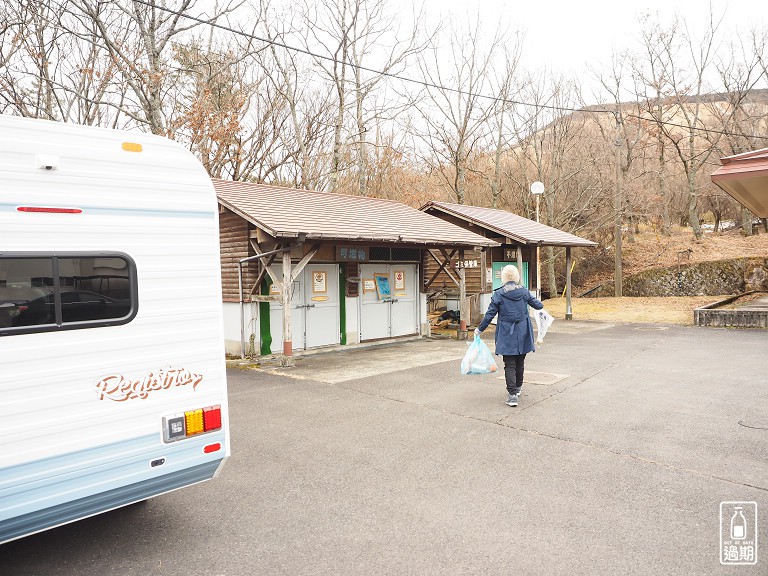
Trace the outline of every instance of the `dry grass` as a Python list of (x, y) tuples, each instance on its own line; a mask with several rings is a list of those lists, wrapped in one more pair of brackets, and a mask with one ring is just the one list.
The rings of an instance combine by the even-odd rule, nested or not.
[[(590, 320), (610, 322), (643, 323), (664, 323), (693, 325), (693, 309), (724, 299), (728, 296), (694, 296), (690, 297), (641, 297), (603, 298), (572, 298), (573, 319), (578, 320)], [(565, 318), (566, 302), (564, 298), (544, 300), (545, 309), (557, 319)]]

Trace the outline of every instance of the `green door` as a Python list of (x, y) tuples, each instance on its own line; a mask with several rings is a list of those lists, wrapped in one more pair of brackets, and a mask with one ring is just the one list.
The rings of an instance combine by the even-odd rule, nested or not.
[[(501, 272), (502, 268), (509, 264), (513, 265), (517, 267), (517, 261), (513, 262), (492, 262), (493, 282), (492, 287), (494, 290), (502, 286), (501, 277)], [(523, 268), (521, 275), (521, 284), (527, 288), (529, 288), (528, 279), (528, 262), (522, 262)]]

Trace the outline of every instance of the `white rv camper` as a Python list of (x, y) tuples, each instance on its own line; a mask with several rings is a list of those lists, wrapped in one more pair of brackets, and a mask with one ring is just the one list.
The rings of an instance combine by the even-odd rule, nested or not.
[(0, 115), (0, 543), (138, 501), (214, 477), (229, 454), (226, 381), (223, 343), (217, 205), (211, 181), (198, 161), (178, 143), (155, 136)]

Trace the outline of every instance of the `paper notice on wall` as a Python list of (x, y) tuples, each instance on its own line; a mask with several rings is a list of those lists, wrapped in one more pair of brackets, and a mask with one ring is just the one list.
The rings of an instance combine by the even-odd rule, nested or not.
[(402, 271), (394, 271), (394, 290), (405, 290), (405, 273)]
[(323, 293), (327, 292), (326, 272), (318, 271), (313, 273), (313, 293)]

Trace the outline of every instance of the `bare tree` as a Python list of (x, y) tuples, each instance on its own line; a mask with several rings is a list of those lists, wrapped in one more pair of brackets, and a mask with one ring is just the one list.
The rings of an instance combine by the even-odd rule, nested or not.
[[(397, 106), (393, 101), (378, 103), (371, 98), (375, 91), (391, 77), (403, 71), (410, 59), (422, 53), (428, 40), (424, 39), (420, 23), (424, 21), (424, 8), (414, 9), (412, 17), (413, 26), (409, 28), (402, 20), (398, 21), (386, 0), (355, 0), (362, 4), (359, 15), (352, 24), (350, 54), (354, 77), (355, 131), (353, 138), (357, 159), (357, 189), (359, 194), (364, 196), (368, 194), (369, 169), (368, 165), (369, 149), (372, 144), (370, 137), (371, 127), (393, 119), (404, 106)], [(367, 63), (374, 58), (378, 62), (376, 74), (363, 70)], [(398, 25), (406, 29), (402, 38), (397, 37)]]
[(634, 201), (627, 193), (627, 186), (633, 164), (635, 160), (645, 132), (642, 121), (640, 106), (638, 102), (628, 102), (624, 100), (625, 95), (638, 93), (637, 87), (632, 85), (633, 78), (628, 70), (631, 57), (627, 54), (618, 55), (614, 54), (611, 63), (611, 70), (609, 74), (597, 74), (602, 88), (610, 98), (613, 110), (612, 119), (604, 114), (594, 114), (595, 122), (604, 140), (613, 144), (615, 152), (614, 231), (614, 280), (616, 297), (622, 297), (622, 232), (625, 216), (628, 220), (628, 241), (634, 241), (635, 214), (633, 209)]
[(12, 2), (5, 0), (3, 4), (2, 19), (2, 45), (3, 49), (0, 85), (5, 110), (15, 112), (24, 116), (56, 120), (63, 118), (58, 100), (62, 95), (57, 89), (57, 71), (62, 54), (67, 53), (65, 32), (60, 24), (56, 7), (31, 0)]
[[(721, 97), (708, 104), (708, 108), (714, 120), (712, 126), (723, 131), (719, 150), (722, 155), (734, 155), (766, 146), (768, 138), (761, 138), (756, 135), (765, 134), (768, 127), (765, 111), (765, 107), (768, 100), (768, 92), (755, 90), (756, 85), (768, 76), (764, 65), (766, 50), (766, 31), (752, 30), (749, 46), (740, 38), (736, 42), (731, 42), (728, 50), (723, 50), (716, 64), (723, 92)], [(754, 216), (747, 208), (741, 206), (740, 212), (743, 235), (751, 235)], [(718, 215), (717, 209), (724, 197), (716, 187), (710, 197), (713, 212)]]
[(640, 53), (632, 57), (637, 100), (644, 110), (655, 122), (647, 128), (655, 142), (656, 150), (656, 192), (659, 202), (662, 234), (669, 234), (671, 227), (671, 196), (668, 179), (668, 161), (667, 138), (661, 127), (667, 117), (672, 117), (670, 110), (675, 90), (671, 83), (671, 69), (673, 65), (670, 59), (677, 54), (679, 46), (679, 24), (677, 19), (663, 29), (659, 22), (646, 17), (642, 21)]
[(330, 170), (330, 191), (336, 191), (341, 170), (344, 141), (344, 131), (347, 107), (347, 84), (350, 71), (350, 61), (351, 47), (354, 42), (353, 32), (363, 6), (362, 0), (322, 0), (316, 3), (305, 2), (305, 15), (307, 26), (307, 34), (313, 38), (313, 42), (307, 42), (307, 51), (323, 47), (326, 53), (326, 58), (315, 58), (316, 65), (322, 69), (331, 81), (336, 95), (336, 110), (334, 124), (333, 146)]
[[(373, 144), (369, 135), (379, 122), (391, 120), (401, 108), (393, 101), (376, 100), (375, 95), (387, 84), (390, 77), (402, 71), (410, 58), (424, 49), (421, 30), (423, 14), (415, 10), (411, 28), (401, 21), (398, 28), (396, 16), (387, 0), (324, 0), (305, 4), (306, 49), (317, 53), (313, 64), (321, 69), (333, 88), (335, 104), (335, 117), (333, 123), (333, 144), (329, 174), (331, 191), (340, 190), (344, 175), (354, 165), (357, 173), (355, 187), (359, 194), (368, 195), (369, 149)], [(374, 67), (367, 64), (376, 61)]]
[(422, 105), (418, 106), (420, 121), (423, 125), (418, 134), (427, 151), (424, 159), (434, 172), (438, 174), (458, 203), (464, 203), (467, 192), (467, 173), (470, 167), (470, 160), (484, 144), (490, 132), (488, 122), (493, 110), (492, 104), (482, 96), (489, 86), (494, 53), (505, 40), (499, 27), (484, 48), (483, 35), (480, 18), (476, 17), (475, 23), (462, 30), (458, 25), (449, 31), (448, 46), (449, 54), (435, 48), (426, 51), (419, 63), (425, 86)]
[[(184, 39), (185, 35), (200, 24), (200, 18), (188, 18), (195, 8), (195, 0), (119, 0), (107, 3), (96, 0), (79, 0), (68, 5), (67, 9), (73, 17), (81, 21), (81, 26), (70, 31), (104, 49), (120, 73), (120, 80), (133, 97), (124, 99), (117, 104), (122, 112), (138, 124), (146, 127), (154, 134), (169, 134), (171, 126), (169, 117), (173, 118), (179, 68), (173, 58), (173, 42)], [(229, 2), (204, 21), (211, 23), (232, 10), (235, 3)]]
[(493, 113), (489, 120), (495, 135), (491, 150), (493, 157), (493, 173), (489, 177), (484, 175), (489, 182), (491, 191), (491, 207), (496, 208), (503, 190), (503, 164), (504, 152), (509, 149), (512, 142), (518, 140), (521, 135), (513, 132), (508, 132), (513, 123), (510, 117), (515, 105), (514, 99), (519, 95), (521, 88), (518, 76), (518, 69), (523, 38), (518, 33), (512, 41), (505, 42), (501, 49), (504, 55), (503, 66), (493, 79), (494, 89), (497, 98), (493, 107)]
[[(563, 78), (548, 78), (539, 76), (528, 81), (521, 93), (523, 100), (531, 104), (517, 109), (517, 131), (526, 134), (519, 147), (519, 153), (525, 160), (525, 172), (518, 178), (526, 183), (520, 188), (530, 215), (528, 184), (537, 179), (545, 184), (545, 191), (542, 198), (544, 211), (542, 218), (544, 224), (558, 228), (573, 231), (586, 214), (594, 210), (600, 199), (601, 188), (588, 184), (586, 179), (582, 180), (585, 167), (584, 159), (585, 127), (589, 114), (582, 112), (569, 112), (576, 109), (581, 99), (580, 87), (574, 82)], [(551, 246), (545, 249), (546, 255), (543, 259), (549, 292), (557, 294), (557, 277), (555, 271), (556, 254)]]
[[(666, 80), (673, 91), (670, 97), (669, 115), (665, 118), (658, 116), (656, 107), (650, 110), (652, 118), (671, 146), (685, 173), (688, 197), (688, 221), (696, 237), (700, 238), (702, 234), (698, 210), (699, 183), (697, 177), (715, 149), (720, 133), (707, 131), (705, 113), (705, 97), (710, 91), (707, 80), (719, 47), (717, 34), (722, 19), (716, 20), (710, 8), (706, 29), (700, 39), (694, 38), (687, 28), (683, 36), (685, 54), (672, 42), (664, 44), (666, 68)], [(710, 134), (705, 146), (701, 145), (704, 134)], [(686, 60), (691, 69), (685, 69)]]

